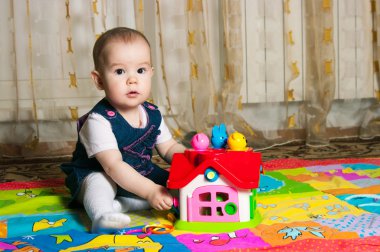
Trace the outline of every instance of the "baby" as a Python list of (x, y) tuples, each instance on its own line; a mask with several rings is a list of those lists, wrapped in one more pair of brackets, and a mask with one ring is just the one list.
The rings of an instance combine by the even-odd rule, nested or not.
[(92, 78), (97, 88), (104, 91), (105, 97), (96, 104), (93, 109), (79, 119), (78, 124), (79, 137), (71, 162), (61, 165), (62, 170), (67, 174), (66, 183), (73, 197), (73, 201), (82, 203), (92, 223), (92, 232), (101, 232), (125, 228), (131, 221), (129, 216), (125, 212), (144, 209), (151, 207), (158, 210), (169, 210), (173, 204), (173, 199), (165, 187), (169, 172), (152, 163), (152, 152), (154, 147), (163, 159), (170, 163), (174, 153), (184, 151), (185, 147), (174, 140), (156, 106), (146, 101), (150, 95), (153, 70), (151, 62), (151, 55), (150, 44), (144, 35), (138, 31), (123, 27), (118, 27), (107, 31), (98, 38), (93, 49), (93, 57), (95, 68), (91, 73)]

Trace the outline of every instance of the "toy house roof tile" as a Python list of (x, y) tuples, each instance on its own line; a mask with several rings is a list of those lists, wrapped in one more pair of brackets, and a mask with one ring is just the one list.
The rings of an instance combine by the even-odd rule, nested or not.
[(199, 153), (194, 155), (194, 151), (192, 152), (187, 150), (185, 153), (176, 153), (173, 158), (167, 185), (172, 189), (179, 189), (185, 186), (193, 180), (197, 176), (204, 173), (207, 168), (212, 168), (222, 175), (238, 188), (247, 189), (253, 189), (258, 187), (260, 173), (261, 159), (261, 153), (249, 151), (226, 151), (222, 153)]

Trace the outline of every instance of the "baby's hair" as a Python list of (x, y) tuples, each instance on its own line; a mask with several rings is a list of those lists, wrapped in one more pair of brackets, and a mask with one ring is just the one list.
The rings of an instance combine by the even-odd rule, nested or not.
[(150, 44), (148, 40), (143, 33), (133, 29), (125, 27), (118, 27), (108, 30), (100, 36), (99, 37), (96, 41), (94, 45), (93, 52), (93, 58), (95, 70), (99, 71), (103, 62), (102, 61), (102, 54), (103, 50), (108, 43), (112, 41), (116, 41), (119, 40), (129, 43), (127, 42), (132, 42), (139, 38), (144, 40), (148, 45), (150, 48)]

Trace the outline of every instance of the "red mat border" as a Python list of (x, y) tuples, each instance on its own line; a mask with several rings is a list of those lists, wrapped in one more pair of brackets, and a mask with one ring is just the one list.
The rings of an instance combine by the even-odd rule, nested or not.
[(64, 178), (58, 178), (56, 179), (39, 180), (33, 181), (14, 181), (10, 182), (0, 183), (0, 190), (12, 190), (23, 189), (40, 188), (59, 187), (64, 186)]

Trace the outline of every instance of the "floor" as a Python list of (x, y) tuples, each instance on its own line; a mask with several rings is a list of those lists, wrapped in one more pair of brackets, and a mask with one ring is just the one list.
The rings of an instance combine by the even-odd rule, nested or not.
[[(311, 147), (301, 144), (297, 144), (281, 146), (277, 146), (270, 149), (260, 151), (264, 162), (269, 160), (281, 158), (298, 158), (311, 160), (322, 159), (353, 158), (380, 158), (380, 138), (369, 140), (360, 140), (358, 139), (332, 142), (329, 146), (321, 147)], [(58, 157), (49, 157), (29, 159), (0, 159), (0, 182), (22, 181), (41, 180), (53, 178), (64, 178), (64, 175), (60, 169), (59, 165), (70, 160), (70, 156), (62, 156)], [(167, 165), (156, 155), (153, 160), (163, 166)]]

